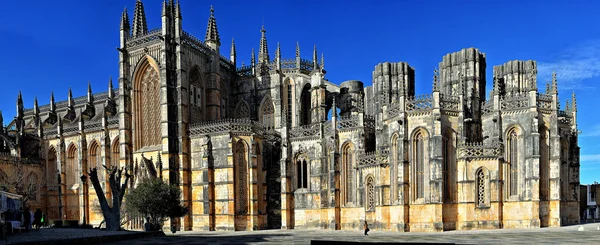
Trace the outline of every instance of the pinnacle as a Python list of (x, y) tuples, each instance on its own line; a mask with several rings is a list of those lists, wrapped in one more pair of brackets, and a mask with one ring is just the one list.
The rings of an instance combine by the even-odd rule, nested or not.
[(205, 37), (205, 42), (213, 42), (219, 45), (221, 44), (216, 22), (216, 18), (214, 16), (214, 9), (212, 5), (211, 7), (210, 12), (210, 17), (209, 17), (207, 29)]
[(264, 25), (262, 25), (261, 30), (261, 35), (259, 52), (258, 57), (260, 63), (268, 63), (270, 59), (269, 58), (268, 46), (266, 36), (266, 31), (264, 27)]
[(135, 37), (141, 36), (147, 34), (148, 30), (145, 13), (143, 4), (141, 0), (137, 0), (136, 3), (134, 10), (133, 28), (132, 32), (132, 36)]

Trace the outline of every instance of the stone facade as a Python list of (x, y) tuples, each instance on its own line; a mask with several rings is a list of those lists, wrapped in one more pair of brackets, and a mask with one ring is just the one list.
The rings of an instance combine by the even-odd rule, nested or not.
[(231, 44), (230, 58), (218, 53), (221, 43), (212, 7), (204, 42), (182, 30), (182, 17), (179, 5), (170, 1), (163, 4), (162, 27), (148, 31), (142, 2), (137, 0), (132, 27), (127, 12), (123, 11), (120, 33), (118, 89), (113, 89), (111, 80), (108, 92), (93, 95), (90, 88), (87, 96), (56, 103), (21, 111), (6, 131), (8, 141), (23, 134), (31, 135), (41, 150), (39, 160), (49, 178), (45, 181), (44, 206), (50, 218), (80, 219), (97, 225), (102, 218), (94, 207), (93, 187), (78, 180), (84, 169), (102, 164), (125, 166), (134, 173), (134, 182), (146, 171), (157, 171), (162, 178), (183, 190), (182, 202), (191, 209), (189, 215), (171, 222), (184, 230), (253, 230), (273, 228), (292, 229), (359, 229), (365, 220), (375, 229), (398, 231), (425, 231), (556, 226), (579, 223), (579, 149), (577, 141), (577, 108), (574, 95), (562, 110), (559, 105), (556, 76), (543, 93), (537, 89), (536, 61), (511, 61), (495, 67), (492, 93), (486, 97), (486, 55), (471, 47), (445, 56), (434, 76), (432, 93), (415, 95), (415, 69), (405, 62), (377, 64), (373, 72), (373, 85), (365, 87), (361, 81), (346, 81), (338, 85), (326, 80), (323, 56), (318, 59), (316, 46), (310, 59), (303, 59), (297, 46), (294, 58), (284, 58), (278, 45), (271, 59), (263, 26), (257, 57), (253, 51), (250, 65), (237, 66), (235, 43)]

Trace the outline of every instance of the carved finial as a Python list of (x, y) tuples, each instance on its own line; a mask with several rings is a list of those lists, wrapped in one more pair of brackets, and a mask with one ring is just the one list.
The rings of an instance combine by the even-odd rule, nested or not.
[(280, 44), (278, 41), (277, 45), (276, 54), (276, 58), (279, 59), (281, 58), (281, 53)]
[(210, 17), (209, 17), (207, 29), (205, 37), (205, 42), (214, 49), (216, 50), (220, 44), (221, 44), (216, 22), (216, 18), (214, 16), (214, 9), (212, 5), (211, 6), (210, 13)]
[(255, 65), (256, 64), (256, 60), (255, 57), (256, 57), (254, 48), (252, 48), (251, 61), (251, 65)]
[(134, 14), (132, 36), (135, 37), (141, 36), (147, 34), (148, 30), (145, 13), (143, 4), (141, 0), (137, 0), (135, 5), (134, 12)]
[(433, 86), (433, 91), (435, 92), (439, 92), (439, 87), (438, 74), (438, 70), (436, 69), (434, 69)]
[(324, 53), (322, 53), (321, 56), (321, 64), (320, 62), (321, 69), (324, 69)]
[(39, 107), (37, 97), (36, 95), (34, 98), (34, 113), (37, 117), (39, 114)]
[(55, 103), (53, 91), (51, 92), (50, 103), (50, 112), (54, 113), (55, 111)]
[(110, 99), (114, 99), (114, 91), (113, 87), (112, 76), (109, 76), (108, 92), (108, 96)]
[(91, 104), (94, 102), (94, 99), (91, 87), (91, 85), (90, 81), (88, 81), (88, 85), (87, 98), (87, 102)]
[(297, 40), (296, 50), (296, 54), (295, 52), (296, 57), (300, 57), (300, 48), (299, 43)]
[(570, 112), (571, 108), (570, 107), (569, 101), (567, 99), (565, 105), (565, 110), (566, 112)]
[(259, 63), (268, 63), (270, 59), (269, 58), (268, 48), (266, 36), (266, 31), (263, 24), (263, 26), (261, 28), (261, 35), (259, 51), (258, 58)]
[(318, 66), (317, 51), (316, 45), (314, 45), (313, 56), (313, 69), (315, 69), (316, 70)]
[(232, 37), (232, 41), (230, 51), (230, 61), (234, 63), (236, 62), (236, 51), (235, 42), (233, 38)]
[(550, 82), (547, 82), (546, 85), (546, 91), (545, 89), (546, 94), (550, 94), (551, 93), (550, 88)]
[(71, 87), (69, 87), (68, 94), (68, 105), (69, 107), (73, 107), (74, 105), (73, 97), (72, 95), (72, 91)]
[(128, 35), (129, 33), (130, 27), (128, 15), (126, 7), (125, 7), (123, 12), (122, 15), (120, 26), (120, 30), (126, 31)]
[(577, 111), (577, 107), (576, 96), (574, 91), (572, 91), (572, 107), (573, 111)]
[(175, 11), (175, 17), (178, 19), (182, 19), (182, 17), (180, 5), (179, 0), (178, 0), (176, 4)]
[(553, 94), (558, 94), (558, 86), (557, 82), (556, 73), (557, 72), (553, 71), (552, 78), (552, 86), (551, 90)]

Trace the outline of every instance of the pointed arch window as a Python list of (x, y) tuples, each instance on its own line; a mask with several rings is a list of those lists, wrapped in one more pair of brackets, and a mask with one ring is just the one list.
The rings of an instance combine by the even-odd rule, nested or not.
[(297, 159), (296, 164), (297, 187), (298, 189), (303, 188), (308, 188), (308, 183), (309, 175), (307, 159), (304, 157)]
[(293, 102), (292, 95), (293, 91), (293, 87), (292, 83), (288, 80), (287, 87), (287, 96), (286, 103), (287, 101), (286, 111), (285, 116), (286, 114), (286, 123), (287, 127), (291, 127), (292, 125), (292, 118), (293, 120), (292, 114), (293, 110), (292, 108)]
[(261, 120), (266, 130), (273, 130), (275, 127), (275, 111), (273, 103), (271, 99), (270, 98), (266, 98), (261, 108)]
[(50, 148), (50, 149), (47, 156), (47, 165), (46, 172), (47, 184), (49, 188), (56, 188), (58, 184), (57, 171), (57, 154), (55, 149), (54, 148)]
[(398, 175), (400, 166), (399, 165), (400, 160), (399, 157), (398, 140), (398, 136), (393, 134), (391, 142), (392, 154), (392, 160), (393, 158), (391, 169), (392, 174), (391, 175), (391, 185), (392, 183), (391, 189), (390, 187), (392, 193), (391, 195), (392, 201), (398, 200), (399, 197), (398, 192)]
[(151, 65), (148, 62), (140, 68), (139, 73), (136, 77), (136, 80), (135, 95), (136, 93), (134, 114), (136, 119), (136, 128), (135, 134), (137, 139), (135, 139), (137, 149), (147, 146), (161, 145), (161, 137), (160, 116), (161, 112), (160, 107), (160, 76), (156, 68)]
[(119, 139), (118, 137), (114, 139), (111, 148), (111, 162), (109, 166), (119, 166), (120, 155), (119, 146)]
[(63, 170), (66, 176), (66, 180), (65, 182), (67, 186), (68, 190), (69, 189), (75, 184), (76, 184), (79, 177), (80, 176), (77, 170), (79, 160), (77, 147), (73, 144), (71, 144), (68, 149), (67, 154), (67, 158), (66, 169)]
[(476, 201), (477, 207), (481, 208), (484, 207), (488, 207), (489, 205), (489, 201), (488, 195), (489, 197), (488, 182), (488, 177), (485, 170), (483, 168), (479, 168), (476, 172), (475, 174), (476, 178), (476, 191), (477, 195), (476, 196), (477, 200)]
[(365, 188), (366, 192), (366, 196), (365, 194), (366, 200), (366, 206), (365, 204), (366, 211), (375, 211), (375, 193), (374, 180), (373, 176), (368, 176), (365, 182), (366, 184)]
[(301, 95), (301, 125), (307, 125), (311, 124), (311, 96), (310, 92), (311, 88), (310, 89), (310, 84), (306, 84), (303, 89)]
[(508, 176), (509, 182), (508, 180), (509, 185), (508, 187), (510, 196), (518, 195), (518, 167), (519, 157), (518, 152), (519, 148), (518, 135), (516, 129), (514, 129), (508, 132), (508, 140), (507, 145), (508, 149), (507, 151), (508, 167), (509, 171)]
[[(102, 165), (101, 152), (101, 148), (98, 143), (95, 140), (91, 145), (89, 149), (88, 166), (88, 168), (97, 168), (99, 173), (103, 173), (104, 173)], [(104, 181), (105, 177), (104, 174), (98, 174), (98, 178), (100, 182)]]
[(244, 101), (240, 101), (236, 109), (234, 117), (237, 118), (249, 118), (250, 116), (250, 111), (248, 106)]
[(235, 185), (236, 199), (235, 206), (236, 214), (246, 214), (248, 210), (247, 179), (247, 151), (245, 143), (242, 141), (238, 141), (235, 148), (236, 152), (235, 161)]
[(354, 160), (354, 155), (353, 146), (350, 144), (346, 144), (342, 149), (342, 178), (341, 182), (342, 190), (342, 196), (341, 200), (345, 203), (353, 203), (355, 199), (354, 198), (354, 178), (353, 180), (354, 172), (354, 167), (353, 169), (355, 158)]
[(443, 201), (446, 202), (450, 202), (450, 203), (455, 201), (454, 194), (455, 185), (456, 181), (456, 169), (455, 150), (453, 132), (447, 132), (443, 138), (442, 150), (443, 158)]
[(414, 135), (413, 140), (413, 163), (414, 161), (413, 168), (414, 166), (413, 177), (414, 183), (413, 188), (413, 192), (414, 200), (424, 198), (425, 170), (425, 139), (424, 134), (421, 130)]

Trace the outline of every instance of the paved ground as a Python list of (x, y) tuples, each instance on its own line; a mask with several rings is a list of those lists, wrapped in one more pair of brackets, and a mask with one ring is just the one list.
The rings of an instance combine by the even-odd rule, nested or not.
[(578, 231), (579, 226), (572, 226), (556, 228), (488, 230), (476, 231), (454, 231), (439, 233), (411, 233), (391, 232), (371, 231), (369, 237), (364, 237), (361, 231), (297, 230), (276, 230), (241, 232), (178, 232), (174, 235), (167, 231), (167, 237), (158, 237), (129, 240), (114, 244), (132, 245), (145, 244), (310, 244), (310, 240), (321, 240), (338, 241), (359, 242), (363, 243), (368, 242), (379, 243), (383, 242), (412, 243), (445, 243), (468, 244), (600, 244), (600, 223), (582, 225), (585, 231)]
[[(12, 235), (8, 238), (8, 244), (22, 243), (27, 242), (40, 241), (62, 239), (73, 239), (77, 238), (98, 237), (109, 235), (124, 234), (129, 234), (132, 232), (122, 231), (104, 231), (96, 229), (79, 229), (65, 228), (55, 229), (43, 228), (38, 231), (33, 230), (26, 232), (19, 233)], [(0, 239), (0, 245), (7, 244), (4, 239)]]

